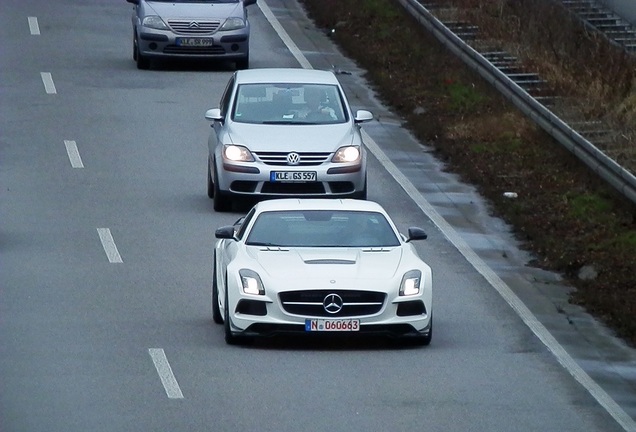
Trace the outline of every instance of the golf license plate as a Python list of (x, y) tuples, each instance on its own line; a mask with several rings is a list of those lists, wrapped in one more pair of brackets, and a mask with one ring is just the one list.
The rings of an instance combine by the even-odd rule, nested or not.
[(179, 46), (202, 47), (206, 47), (213, 46), (214, 42), (212, 38), (177, 38), (175, 43)]
[(317, 179), (317, 173), (314, 171), (271, 171), (270, 174), (270, 182), (315, 182)]
[(327, 320), (320, 319), (306, 319), (305, 324), (305, 331), (310, 332), (339, 331), (360, 331), (360, 321), (356, 319)]

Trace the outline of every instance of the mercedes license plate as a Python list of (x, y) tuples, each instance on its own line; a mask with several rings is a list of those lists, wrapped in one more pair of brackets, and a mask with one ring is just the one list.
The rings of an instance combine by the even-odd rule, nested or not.
[(317, 179), (317, 174), (315, 171), (311, 172), (305, 171), (271, 171), (270, 174), (270, 182), (315, 182)]
[(213, 46), (214, 42), (212, 38), (177, 38), (175, 43), (179, 46), (202, 47), (206, 47)]
[(306, 319), (305, 324), (305, 331), (309, 332), (332, 331), (360, 331), (360, 321), (356, 319), (327, 320), (320, 319)]

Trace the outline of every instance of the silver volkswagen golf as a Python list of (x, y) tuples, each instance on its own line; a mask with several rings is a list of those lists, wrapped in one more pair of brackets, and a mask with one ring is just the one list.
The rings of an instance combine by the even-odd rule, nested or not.
[(208, 143), (209, 149), (207, 184), (208, 196), (214, 199), (215, 211), (230, 211), (233, 201), (243, 198), (304, 197), (350, 198), (367, 199), (367, 156), (360, 129), (361, 123), (372, 120), (372, 113), (365, 110), (352, 111), (342, 88), (333, 72), (295, 68), (263, 68), (237, 71), (231, 76), (220, 102), (220, 107), (208, 110), (204, 116), (213, 123)]
[(250, 28), (246, 7), (256, 3), (256, 0), (125, 0), (135, 5), (132, 17), (133, 31), (133, 57), (139, 69), (149, 69), (151, 58), (189, 58), (216, 59), (234, 61), (238, 69), (247, 69), (249, 65), (249, 44)]

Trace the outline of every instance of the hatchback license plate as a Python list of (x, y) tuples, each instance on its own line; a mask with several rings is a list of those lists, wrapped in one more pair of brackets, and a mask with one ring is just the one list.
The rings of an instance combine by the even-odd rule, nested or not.
[(315, 171), (311, 172), (305, 171), (271, 171), (270, 174), (270, 182), (315, 182), (317, 178), (317, 174)]
[(310, 319), (306, 319), (305, 324), (305, 331), (309, 332), (334, 331), (360, 331), (360, 324), (359, 320), (353, 319), (332, 320)]
[(177, 38), (175, 43), (179, 46), (207, 47), (213, 46), (214, 42), (212, 38)]

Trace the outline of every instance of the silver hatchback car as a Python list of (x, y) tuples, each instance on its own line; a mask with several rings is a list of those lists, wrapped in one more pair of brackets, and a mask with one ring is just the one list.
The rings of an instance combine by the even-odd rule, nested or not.
[(149, 69), (151, 58), (187, 58), (216, 59), (234, 61), (238, 69), (247, 69), (249, 65), (249, 44), (250, 28), (246, 7), (256, 3), (256, 0), (125, 0), (135, 5), (132, 17), (133, 33), (133, 57), (139, 69)]
[(214, 199), (214, 210), (219, 211), (231, 210), (232, 201), (243, 198), (306, 197), (349, 198), (367, 199), (367, 153), (361, 137), (360, 124), (374, 119), (372, 113), (365, 110), (352, 111), (342, 88), (333, 72), (295, 68), (263, 68), (237, 71), (231, 76), (220, 102), (220, 107), (208, 110), (204, 117), (213, 122), (208, 144), (209, 150), (207, 184), (208, 196)]

